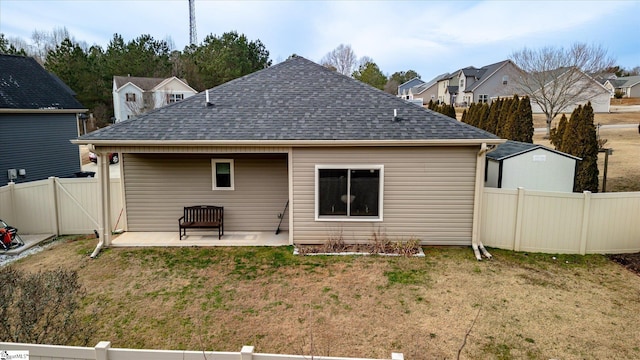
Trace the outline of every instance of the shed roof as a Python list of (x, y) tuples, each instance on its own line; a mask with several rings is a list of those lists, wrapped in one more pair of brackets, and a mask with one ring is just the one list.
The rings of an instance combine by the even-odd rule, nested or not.
[(73, 91), (59, 79), (47, 71), (32, 58), (23, 56), (0, 54), (0, 109), (29, 110), (85, 110), (82, 104), (75, 99)]
[[(130, 141), (178, 141), (183, 142), (200, 141), (348, 141), (360, 140), (379, 141), (392, 140), (397, 141), (464, 140), (474, 144), (484, 139), (491, 143), (503, 142), (494, 135), (487, 132), (403, 100), (324, 67), (301, 57), (294, 57), (286, 61), (215, 87), (208, 91), (210, 106), (206, 105), (207, 94), (202, 92), (182, 101), (151, 111), (133, 119), (121, 122), (80, 137), (77, 143), (98, 143), (103, 144)], [(398, 115), (394, 120), (394, 110)]]
[(497, 161), (500, 161), (532, 151), (537, 149), (541, 149), (577, 160), (581, 160), (581, 159), (572, 155), (568, 154), (546, 147), (542, 145), (509, 140), (504, 143), (496, 147), (496, 149), (488, 153), (487, 154), (487, 158)]

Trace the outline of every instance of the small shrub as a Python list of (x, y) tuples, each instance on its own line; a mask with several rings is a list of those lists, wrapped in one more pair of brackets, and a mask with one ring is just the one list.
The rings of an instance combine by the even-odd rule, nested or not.
[(625, 93), (621, 90), (615, 90), (614, 94), (614, 98), (617, 99), (622, 99), (625, 95)]
[(0, 341), (23, 343), (74, 345), (88, 345), (89, 336), (94, 333), (92, 317), (83, 320), (77, 312), (86, 293), (78, 281), (78, 276), (76, 272), (62, 269), (32, 274), (19, 272), (11, 267), (0, 268), (0, 276), (3, 280), (3, 284), (0, 288), (0, 326), (3, 330), (0, 335)]
[(328, 253), (335, 252), (342, 252), (346, 250), (347, 246), (345, 243), (342, 229), (337, 231), (330, 234), (328, 240), (324, 243), (323, 247), (322, 252)]

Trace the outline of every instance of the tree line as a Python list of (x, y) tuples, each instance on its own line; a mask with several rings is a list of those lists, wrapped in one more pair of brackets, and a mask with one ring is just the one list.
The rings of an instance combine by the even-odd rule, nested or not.
[(172, 50), (171, 40), (158, 40), (145, 34), (126, 42), (122, 36), (116, 33), (104, 49), (97, 45), (89, 46), (72, 38), (65, 30), (57, 30), (50, 34), (56, 34), (43, 41), (44, 46), (38, 46), (34, 49), (21, 46), (20, 42), (10, 41), (0, 32), (0, 53), (32, 56), (39, 60), (47, 70), (52, 72), (77, 93), (76, 98), (94, 114), (99, 126), (106, 126), (113, 115), (112, 82), (114, 76), (159, 77), (163, 78), (175, 76), (186, 80), (190, 86), (199, 91), (216, 86), (228, 81), (270, 66), (269, 53), (260, 40), (250, 40), (244, 35), (233, 31), (217, 36), (210, 33), (201, 44), (188, 46), (182, 51)]
[(502, 138), (521, 142), (532, 143), (534, 130), (531, 102), (528, 96), (520, 98), (517, 94), (510, 98), (499, 98), (490, 104), (484, 103), (472, 103), (469, 108), (464, 110), (461, 119), (461, 121), (494, 134)]

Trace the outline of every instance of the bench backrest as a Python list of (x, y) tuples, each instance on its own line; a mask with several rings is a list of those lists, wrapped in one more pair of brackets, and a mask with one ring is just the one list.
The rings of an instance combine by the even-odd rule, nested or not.
[(184, 222), (222, 222), (223, 218), (223, 207), (215, 206), (202, 205), (200, 206), (196, 206), (184, 207)]

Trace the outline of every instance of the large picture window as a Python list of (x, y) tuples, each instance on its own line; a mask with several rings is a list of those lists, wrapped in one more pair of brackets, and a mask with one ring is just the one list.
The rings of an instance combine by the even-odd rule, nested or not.
[(316, 168), (316, 220), (334, 220), (338, 219), (353, 220), (382, 220), (383, 178), (383, 165), (369, 166), (318, 166)]
[(234, 163), (232, 159), (212, 159), (213, 183), (213, 190), (234, 190)]

